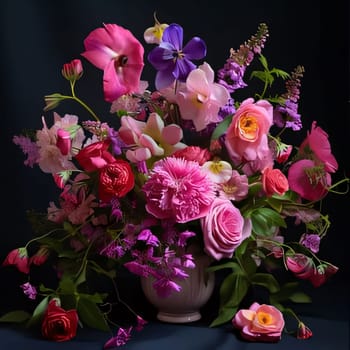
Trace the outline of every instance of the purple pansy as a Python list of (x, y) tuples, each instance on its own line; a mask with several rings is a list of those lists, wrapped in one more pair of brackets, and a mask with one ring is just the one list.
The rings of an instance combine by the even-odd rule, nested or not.
[(164, 31), (161, 43), (150, 52), (148, 56), (148, 60), (154, 67), (158, 71), (155, 80), (155, 85), (158, 90), (168, 87), (176, 80), (184, 82), (191, 71), (196, 68), (196, 65), (191, 62), (191, 60), (198, 60), (205, 57), (207, 48), (205, 43), (200, 37), (193, 37), (183, 48), (183, 28), (177, 24), (170, 24)]

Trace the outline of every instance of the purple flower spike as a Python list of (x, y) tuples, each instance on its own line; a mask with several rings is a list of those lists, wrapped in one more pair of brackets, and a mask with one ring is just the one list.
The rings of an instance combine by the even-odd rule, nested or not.
[(183, 28), (177, 24), (170, 24), (164, 31), (161, 43), (149, 53), (148, 58), (149, 61), (154, 67), (158, 71), (156, 76), (155, 85), (158, 90), (168, 87), (176, 80), (184, 82), (191, 71), (196, 68), (196, 65), (191, 62), (191, 60), (198, 60), (204, 58), (206, 54), (206, 45), (204, 41), (198, 37), (193, 37), (183, 48)]

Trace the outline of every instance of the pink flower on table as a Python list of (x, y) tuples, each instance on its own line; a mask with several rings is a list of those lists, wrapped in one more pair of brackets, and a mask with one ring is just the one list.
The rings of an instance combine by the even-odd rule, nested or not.
[(214, 83), (214, 72), (208, 63), (204, 63), (197, 68), (191, 71), (188, 76), (186, 82), (186, 90), (179, 91), (177, 99), (182, 119), (189, 120), (191, 119), (197, 131), (203, 130), (208, 124), (218, 122), (222, 119), (218, 115), (219, 109), (224, 106), (228, 102), (230, 95), (226, 88), (218, 83)]
[(22, 248), (17, 248), (12, 250), (7, 256), (4, 261), (2, 265), (5, 266), (14, 265), (19, 271), (24, 273), (27, 274), (29, 273), (29, 261), (27, 249), (24, 247), (20, 247)]
[(251, 341), (272, 342), (276, 342), (280, 340), (285, 323), (282, 313), (275, 307), (271, 305), (261, 304), (261, 305), (255, 302), (251, 305), (249, 309), (242, 309), (238, 311), (232, 321), (233, 327), (239, 329), (242, 337), (247, 340)]
[(145, 194), (146, 206), (147, 212), (160, 219), (173, 219), (179, 223), (183, 223), (203, 217), (208, 213), (211, 204), (215, 197), (215, 188), (214, 184), (202, 170), (200, 166), (197, 162), (184, 160), (182, 158), (168, 157), (155, 163), (148, 180), (144, 185), (142, 189)]
[(268, 145), (268, 140), (267, 135), (272, 124), (273, 120), (273, 107), (268, 101), (260, 100), (254, 103), (253, 98), (248, 98), (242, 102), (233, 117), (232, 121), (227, 130), (225, 144), (228, 152), (233, 161), (237, 164), (263, 159), (266, 155), (266, 152), (270, 152)]
[(124, 143), (128, 146), (130, 146), (126, 153), (128, 160), (134, 163), (146, 160), (154, 156), (168, 156), (178, 150), (185, 148), (187, 146), (179, 141), (183, 138), (182, 128), (175, 124), (172, 124), (165, 126), (161, 117), (156, 113), (151, 113), (147, 121), (147, 122), (138, 121), (131, 117), (125, 116), (121, 117), (121, 126), (119, 129), (119, 136)]
[(274, 194), (282, 195), (289, 189), (289, 185), (288, 181), (286, 177), (281, 171), (280, 169), (265, 168), (262, 172), (262, 181), (263, 189), (268, 197), (272, 196)]
[(122, 95), (139, 91), (140, 79), (144, 64), (143, 60), (144, 48), (129, 30), (115, 24), (105, 24), (103, 28), (97, 28), (90, 33), (84, 41), (85, 51), (81, 54), (94, 65), (98, 68), (104, 71), (103, 78), (103, 83), (104, 97), (107, 102), (112, 102)]
[(124, 328), (120, 327), (118, 330), (117, 335), (109, 339), (104, 345), (104, 349), (110, 349), (125, 345), (130, 339), (131, 337), (131, 332), (133, 328), (132, 326), (128, 328)]
[(212, 203), (209, 211), (206, 216), (201, 219), (201, 226), (203, 234), (204, 244), (204, 248), (207, 254), (218, 260), (225, 258), (231, 258), (235, 250), (251, 233), (251, 221), (243, 218), (239, 210), (234, 206), (230, 200), (217, 197)]
[(303, 322), (299, 322), (298, 327), (297, 333), (296, 335), (297, 339), (306, 340), (304, 339), (309, 339), (313, 334), (310, 328), (306, 326)]

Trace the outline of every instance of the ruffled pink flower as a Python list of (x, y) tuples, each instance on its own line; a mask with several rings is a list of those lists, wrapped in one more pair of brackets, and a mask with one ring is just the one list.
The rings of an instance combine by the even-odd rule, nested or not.
[(241, 175), (237, 170), (232, 170), (232, 174), (230, 179), (225, 183), (219, 185), (219, 190), (220, 196), (234, 201), (239, 201), (247, 197), (248, 191), (248, 179), (246, 175), (245, 174)]
[(142, 45), (133, 35), (129, 30), (115, 24), (105, 24), (103, 28), (97, 28), (90, 33), (84, 41), (85, 51), (81, 54), (94, 65), (98, 68), (104, 71), (103, 78), (103, 86), (105, 101), (112, 102), (122, 95), (139, 91), (140, 79), (144, 64), (143, 59), (144, 50)]
[(183, 133), (181, 127), (175, 124), (164, 125), (164, 122), (160, 116), (156, 113), (151, 113), (147, 121), (147, 122), (138, 121), (131, 117), (125, 116), (121, 117), (121, 126), (119, 130), (119, 136), (124, 143), (130, 147), (126, 153), (128, 160), (135, 163), (146, 160), (154, 156), (168, 156), (178, 150), (186, 147), (187, 146), (179, 141), (183, 138)]
[(145, 194), (147, 212), (160, 219), (174, 219), (176, 222), (183, 223), (206, 216), (211, 204), (215, 197), (215, 189), (214, 184), (202, 170), (200, 166), (197, 162), (185, 160), (181, 158), (168, 157), (157, 162), (151, 172), (150, 178), (144, 185), (142, 189)]
[(240, 212), (232, 203), (230, 200), (217, 197), (213, 202), (207, 215), (201, 219), (201, 226), (203, 234), (204, 244), (204, 248), (207, 254), (218, 260), (225, 258), (231, 258), (235, 250), (242, 242), (246, 238), (251, 234), (251, 221), (247, 220), (245, 221)]
[(268, 101), (262, 100), (255, 103), (251, 97), (243, 101), (234, 115), (232, 121), (227, 130), (225, 142), (226, 147), (233, 161), (237, 164), (244, 162), (254, 161), (258, 159), (263, 159), (266, 155), (267, 150), (271, 153), (268, 146), (268, 140), (267, 135), (272, 124), (273, 120), (273, 107)]
[(219, 122), (221, 119), (218, 115), (219, 109), (225, 105), (228, 101), (230, 96), (226, 88), (218, 83), (214, 83), (214, 72), (208, 63), (204, 63), (197, 68), (191, 71), (188, 76), (186, 82), (186, 91), (179, 91), (177, 101), (180, 111), (182, 120), (183, 119), (192, 121), (197, 131), (203, 130), (205, 127), (211, 123)]
[(243, 338), (250, 341), (273, 342), (280, 341), (285, 322), (282, 314), (275, 306), (263, 304), (261, 305), (255, 302), (251, 305), (249, 309), (242, 309), (238, 311), (232, 321), (233, 326), (239, 330)]

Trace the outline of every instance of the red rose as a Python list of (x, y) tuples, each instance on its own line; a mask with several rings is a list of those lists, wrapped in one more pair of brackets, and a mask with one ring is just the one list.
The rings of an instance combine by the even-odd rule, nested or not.
[(130, 164), (126, 161), (121, 159), (117, 159), (100, 170), (99, 185), (99, 199), (105, 202), (109, 201), (114, 197), (120, 198), (126, 195), (134, 186), (134, 176)]
[(112, 154), (107, 150), (110, 144), (110, 140), (106, 140), (104, 141), (96, 142), (91, 144), (79, 151), (75, 158), (76, 158), (82, 168), (87, 171), (94, 171), (100, 169), (104, 167), (108, 164), (115, 161), (115, 159)]
[(211, 154), (207, 149), (203, 149), (197, 146), (188, 146), (188, 147), (178, 150), (174, 153), (171, 155), (177, 158), (183, 158), (190, 161), (197, 161), (201, 166), (211, 158)]
[(76, 309), (69, 310), (65, 310), (56, 304), (59, 302), (55, 299), (53, 299), (49, 302), (42, 324), (42, 334), (45, 338), (59, 342), (63, 341), (67, 341), (75, 337), (77, 329), (78, 323), (78, 315)]
[(287, 179), (285, 175), (278, 169), (265, 168), (262, 173), (262, 180), (263, 188), (267, 196), (271, 196), (274, 194), (283, 195), (289, 188), (289, 184)]

